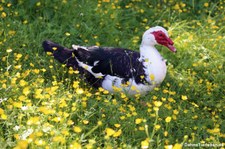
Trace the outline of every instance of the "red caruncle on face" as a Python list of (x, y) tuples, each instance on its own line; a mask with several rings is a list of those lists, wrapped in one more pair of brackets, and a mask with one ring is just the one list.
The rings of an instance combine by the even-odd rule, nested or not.
[(176, 52), (176, 48), (173, 46), (174, 42), (162, 31), (155, 31), (151, 33), (154, 35), (154, 36), (157, 43), (161, 45), (165, 46), (171, 50), (172, 52)]

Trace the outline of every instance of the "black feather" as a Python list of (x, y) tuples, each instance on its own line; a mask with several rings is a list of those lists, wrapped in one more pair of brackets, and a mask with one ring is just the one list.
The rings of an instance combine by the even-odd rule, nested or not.
[[(76, 50), (66, 48), (60, 45), (55, 43), (48, 40), (45, 40), (42, 45), (45, 51), (45, 52), (49, 52), (53, 53), (54, 58), (60, 62), (61, 63), (66, 64), (67, 67), (71, 67), (75, 70), (78, 70), (80, 73), (80, 77), (90, 83), (90, 85), (94, 86), (95, 87), (100, 87), (104, 78), (104, 77), (100, 79), (98, 78), (96, 78), (90, 73), (86, 70), (81, 67), (80, 68), (76, 59), (73, 55), (73, 52)], [(81, 54), (83, 58), (85, 55), (85, 53), (84, 52), (80, 52), (80, 56)], [(56, 48), (56, 50), (53, 50), (53, 48)]]
[[(145, 75), (143, 63), (139, 61), (140, 55), (139, 53), (128, 49), (117, 48), (103, 47), (93, 47), (89, 48), (89, 46), (87, 49), (79, 48), (75, 51), (74, 50), (75, 55), (78, 59), (80, 61), (90, 66), (93, 66), (92, 71), (95, 73), (101, 73), (104, 75), (108, 75), (117, 76), (124, 79), (128, 81), (130, 78), (134, 78), (137, 83), (146, 83), (146, 79), (140, 79)], [(95, 61), (96, 63), (98, 60), (98, 63), (94, 65)]]
[[(61, 63), (67, 64), (67, 67), (73, 67), (74, 70), (79, 70), (81, 77), (91, 84), (92, 86), (96, 87), (100, 87), (105, 76), (107, 75), (117, 76), (118, 77), (123, 78), (123, 82), (126, 83), (131, 78), (133, 78), (137, 84), (141, 83), (146, 84), (147, 82), (144, 77), (145, 73), (143, 63), (139, 61), (140, 55), (139, 53), (128, 49), (117, 48), (105, 47), (100, 47), (94, 46), (85, 48), (79, 47), (76, 49), (69, 49), (50, 41), (43, 41), (43, 47), (46, 52), (52, 52), (55, 59), (56, 59)], [(92, 71), (95, 73), (102, 73), (104, 76), (101, 78), (95, 78), (91, 73), (79, 66), (76, 59), (90, 66), (93, 66)], [(58, 48), (54, 51), (53, 48)]]

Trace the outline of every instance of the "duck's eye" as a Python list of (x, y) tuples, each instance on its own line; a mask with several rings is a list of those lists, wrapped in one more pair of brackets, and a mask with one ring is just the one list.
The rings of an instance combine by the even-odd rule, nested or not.
[(162, 37), (164, 35), (161, 33), (159, 33), (159, 36)]

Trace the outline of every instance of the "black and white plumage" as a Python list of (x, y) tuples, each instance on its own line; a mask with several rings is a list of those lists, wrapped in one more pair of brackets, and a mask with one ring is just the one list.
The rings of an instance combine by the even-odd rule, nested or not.
[(102, 87), (107, 90), (111, 92), (122, 91), (131, 95), (140, 93), (141, 94), (147, 93), (147, 92), (152, 90), (155, 86), (159, 85), (164, 79), (166, 74), (166, 65), (165, 61), (154, 46), (154, 45), (159, 44), (163, 45), (169, 48), (171, 51), (176, 52), (176, 49), (174, 48), (172, 40), (168, 36), (168, 32), (163, 28), (159, 26), (148, 29), (144, 34), (142, 38), (142, 42), (140, 46), (140, 53), (128, 49), (107, 47), (101, 47), (95, 46), (87, 47), (75, 45), (72, 45), (72, 49), (68, 49), (50, 41), (43, 41), (43, 47), (45, 51), (53, 52), (53, 55), (59, 62), (64, 63), (69, 67), (73, 67), (73, 69), (78, 70), (86, 80), (88, 82), (95, 87)]

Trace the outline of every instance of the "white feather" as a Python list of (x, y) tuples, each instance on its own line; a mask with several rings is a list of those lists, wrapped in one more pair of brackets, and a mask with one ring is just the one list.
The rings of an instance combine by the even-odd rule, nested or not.
[[(131, 95), (138, 94), (145, 94), (150, 90), (151, 90), (156, 86), (154, 85), (137, 84), (133, 78), (130, 78), (127, 84), (123, 84), (122, 81), (123, 79), (119, 77), (116, 76), (106, 75), (103, 82), (102, 83), (102, 87), (107, 90), (111, 92), (115, 92), (122, 91)], [(117, 90), (120, 89), (122, 90)]]
[(95, 67), (97, 65), (99, 61), (95, 61), (94, 64)]
[(78, 50), (78, 48), (80, 48), (84, 49), (88, 51), (87, 47), (83, 46), (81, 46), (73, 44), (72, 47), (74, 50)]
[(104, 76), (102, 73), (94, 73), (92, 70), (93, 66), (90, 66), (80, 61), (76, 58), (77, 61), (79, 66), (85, 69), (97, 78), (100, 78)]

